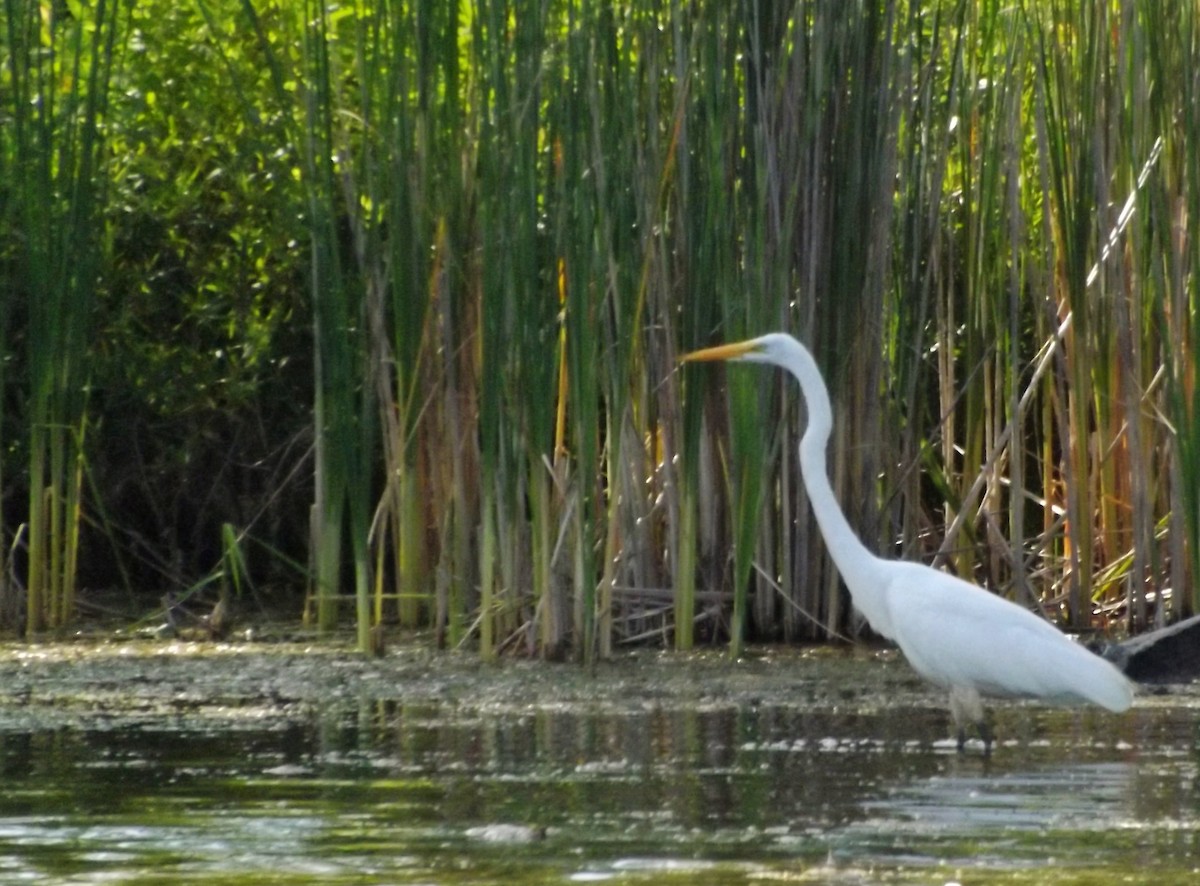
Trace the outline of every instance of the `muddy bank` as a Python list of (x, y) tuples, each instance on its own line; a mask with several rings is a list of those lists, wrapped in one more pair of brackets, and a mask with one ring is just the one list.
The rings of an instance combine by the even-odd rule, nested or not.
[[(345, 643), (312, 642), (204, 643), (87, 640), (44, 644), (9, 643), (0, 645), (0, 731), (28, 731), (69, 727), (100, 729), (140, 725), (229, 728), (240, 722), (262, 726), (311, 716), (317, 710), (372, 700), (445, 703), (497, 710), (583, 704), (624, 709), (661, 706), (772, 705), (872, 714), (889, 707), (944, 707), (943, 694), (923, 683), (893, 650), (776, 647), (755, 649), (735, 663), (720, 649), (685, 654), (642, 650), (624, 653), (593, 667), (509, 659), (487, 664), (470, 652), (438, 652), (421, 643), (396, 649), (381, 659), (363, 657)], [(1200, 692), (1191, 684), (1141, 689), (1139, 704), (1194, 705)]]
[(897, 696), (928, 696), (931, 704), (939, 703), (893, 651), (762, 648), (733, 663), (721, 649), (683, 655), (642, 650), (623, 654), (593, 667), (509, 659), (487, 664), (469, 652), (438, 652), (420, 644), (395, 650), (380, 659), (363, 657), (345, 644), (319, 642), (203, 643), (92, 640), (43, 644), (0, 644), (0, 730), (76, 725), (91, 728), (168, 718), (239, 720), (287, 719), (318, 707), (369, 699), (463, 703), (471, 706), (504, 708), (584, 703), (621, 706), (712, 703), (875, 706), (896, 701)]

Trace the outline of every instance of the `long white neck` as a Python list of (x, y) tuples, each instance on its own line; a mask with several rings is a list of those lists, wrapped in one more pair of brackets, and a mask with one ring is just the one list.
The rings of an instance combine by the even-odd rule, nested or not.
[(828, 391), (815, 361), (809, 351), (794, 341), (795, 348), (790, 348), (786, 367), (799, 382), (807, 405), (808, 423), (799, 446), (800, 467), (811, 505), (831, 557), (850, 592), (855, 606), (867, 619), (874, 630), (888, 637), (892, 636), (892, 619), (886, 603), (880, 559), (866, 548), (851, 527), (839, 505), (829, 480), (826, 463), (826, 450), (832, 427), (832, 411)]

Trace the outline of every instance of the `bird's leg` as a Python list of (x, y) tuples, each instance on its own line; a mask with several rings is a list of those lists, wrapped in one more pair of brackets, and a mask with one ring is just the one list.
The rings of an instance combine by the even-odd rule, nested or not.
[[(980, 737), (984, 745), (984, 757), (990, 756), (992, 745), (994, 741), (994, 731), (986, 717), (976, 723)], [(961, 751), (963, 741), (961, 730), (960, 733), (960, 749)]]
[(984, 744), (985, 756), (989, 754), (992, 740), (992, 734), (990, 726), (986, 720), (978, 691), (970, 687), (954, 686), (950, 693), (950, 710), (957, 729), (957, 748), (960, 753), (965, 750), (967, 725), (973, 724), (977, 727)]
[[(984, 756), (990, 756), (991, 751), (991, 747), (994, 741), (994, 732), (989, 722), (985, 719), (981, 719), (974, 724), (978, 730), (979, 736), (984, 746)], [(958, 725), (957, 734), (957, 749), (960, 754), (964, 752), (967, 739), (967, 732), (965, 724)]]

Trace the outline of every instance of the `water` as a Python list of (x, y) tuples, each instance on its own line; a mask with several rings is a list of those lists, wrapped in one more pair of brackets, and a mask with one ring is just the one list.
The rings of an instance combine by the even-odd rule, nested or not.
[(589, 676), (578, 668), (525, 663), (488, 669), (462, 659), (373, 664), (349, 656), (272, 658), (268, 668), (238, 653), (208, 658), (194, 649), (148, 657), (128, 652), (40, 666), (50, 681), (13, 659), (0, 700), (0, 882), (96, 883), (753, 883), (782, 880), (810, 883), (1045, 883), (1182, 882), (1198, 876), (1200, 819), (1194, 695), (1144, 696), (1127, 716), (1008, 703), (995, 709), (1001, 743), (990, 760), (956, 753), (940, 703), (892, 659), (773, 657), (740, 669), (715, 658), (689, 663), (645, 655)]

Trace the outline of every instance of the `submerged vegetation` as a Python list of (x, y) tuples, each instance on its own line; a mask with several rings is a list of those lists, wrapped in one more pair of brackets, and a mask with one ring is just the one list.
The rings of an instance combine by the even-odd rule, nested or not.
[(675, 368), (678, 353), (710, 342), (787, 328), (811, 345), (829, 378), (837, 414), (829, 469), (853, 525), (881, 553), (944, 563), (1075, 627), (1133, 630), (1195, 612), (1200, 558), (1200, 400), (1194, 372), (1200, 204), (1200, 14), (1193, 3), (738, 3), (413, 2), (340, 4), (199, 0), (195, 3), (8, 0), (0, 53), (0, 616), (28, 634), (68, 623), (90, 588), (120, 587), (144, 610), (165, 594), (202, 600), (231, 594), (301, 608), (326, 630), (353, 616), (364, 650), (378, 625), (434, 626), (444, 643), (592, 658), (623, 642), (664, 641), (685, 648), (703, 638), (825, 639), (855, 628), (799, 487), (793, 447), (804, 418), (790, 388), (751, 372)]

